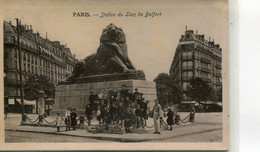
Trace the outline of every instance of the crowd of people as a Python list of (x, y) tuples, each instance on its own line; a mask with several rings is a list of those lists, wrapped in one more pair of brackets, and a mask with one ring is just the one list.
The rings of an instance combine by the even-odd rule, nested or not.
[[(85, 113), (86, 120), (88, 125), (90, 126), (94, 115), (95, 115), (99, 123), (100, 124), (104, 124), (107, 128), (111, 125), (121, 125), (125, 128), (126, 132), (130, 132), (130, 128), (136, 128), (145, 127), (147, 123), (148, 115), (152, 115), (149, 117), (153, 117), (154, 122), (155, 134), (160, 134), (160, 129), (162, 124), (163, 118), (163, 112), (165, 112), (167, 119), (167, 126), (171, 126), (169, 130), (172, 130), (177, 112), (177, 111), (172, 102), (163, 110), (157, 99), (154, 101), (155, 105), (150, 109), (149, 105), (149, 101), (144, 99), (143, 94), (138, 91), (138, 88), (135, 88), (135, 92), (132, 94), (130, 90), (126, 89), (126, 85), (122, 85), (120, 90), (110, 90), (101, 91), (95, 94), (91, 90), (89, 97), (89, 102), (86, 106)], [(71, 129), (75, 130), (77, 125), (77, 116), (76, 109), (68, 107), (65, 113), (65, 117), (66, 131)], [(58, 132), (60, 129), (60, 125), (61, 117), (59, 112), (56, 120)], [(194, 115), (195, 111), (194, 106), (191, 111), (191, 121), (194, 121)], [(80, 124), (84, 123), (84, 116), (79, 116)]]
[(126, 90), (126, 85), (122, 85), (120, 90), (114, 90), (108, 89), (110, 90), (100, 91), (99, 93), (95, 94), (91, 91), (89, 98), (89, 103), (86, 107), (85, 113), (89, 126), (93, 117), (93, 113), (95, 113), (98, 120), (100, 124), (104, 124), (108, 126), (111, 124), (122, 124), (125, 128), (128, 133), (131, 127), (135, 127), (137, 128), (142, 127), (144, 128), (146, 124), (146, 120), (148, 119), (149, 107), (148, 108), (149, 101), (144, 100), (143, 94), (138, 91), (138, 88), (136, 88), (134, 93), (127, 89)]

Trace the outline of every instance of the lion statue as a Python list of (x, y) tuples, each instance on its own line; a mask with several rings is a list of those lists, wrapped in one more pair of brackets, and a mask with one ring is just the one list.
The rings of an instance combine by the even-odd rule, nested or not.
[(142, 74), (144, 75), (143, 71), (137, 70), (136, 69), (128, 57), (128, 54), (125, 34), (124, 33), (122, 29), (111, 23), (110, 25), (109, 25), (104, 29), (100, 38), (100, 45), (96, 53), (86, 57), (86, 58), (76, 63), (73, 70), (72, 75), (67, 78), (66, 81), (71, 81), (75, 79), (75, 78), (79, 78), (87, 76), (104, 74), (121, 73), (131, 73)]

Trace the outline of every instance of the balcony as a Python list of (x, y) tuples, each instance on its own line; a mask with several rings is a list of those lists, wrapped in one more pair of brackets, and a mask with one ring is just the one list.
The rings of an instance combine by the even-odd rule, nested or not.
[(222, 86), (222, 82), (216, 82), (216, 85), (221, 86)]
[(215, 74), (219, 77), (222, 77), (222, 74), (221, 73), (217, 73)]
[(211, 69), (202, 67), (202, 68), (199, 69), (204, 72), (211, 73)]
[(193, 66), (182, 66), (182, 70), (193, 70)]
[(221, 69), (221, 64), (217, 64), (215, 65), (216, 67), (217, 68)]
[(211, 63), (210, 59), (203, 57), (200, 58), (201, 61), (206, 63), (211, 64)]
[(192, 60), (193, 58), (193, 56), (182, 56), (182, 60)]
[(194, 77), (191, 76), (182, 76), (182, 80), (184, 81), (188, 81), (192, 78)]
[(198, 78), (202, 78), (201, 79), (208, 82), (211, 83), (213, 81), (209, 78), (201, 77)]

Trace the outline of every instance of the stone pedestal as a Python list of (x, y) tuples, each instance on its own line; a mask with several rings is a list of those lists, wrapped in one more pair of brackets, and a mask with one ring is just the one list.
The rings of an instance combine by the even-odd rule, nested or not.
[(150, 101), (149, 105), (152, 109), (153, 104), (154, 106), (154, 101), (157, 97), (156, 91), (156, 87), (154, 82), (143, 80), (122, 80), (118, 81), (114, 81), (100, 82), (91, 83), (71, 84), (63, 84), (56, 87), (55, 98), (55, 104), (54, 109), (51, 113), (52, 115), (58, 113), (56, 112), (60, 112), (64, 115), (65, 111), (68, 106), (71, 107), (76, 108), (78, 114), (84, 114), (86, 104), (90, 102), (89, 101), (88, 99), (91, 91), (95, 94), (103, 90), (107, 90), (110, 88), (113, 90), (117, 89), (121, 89), (121, 85), (126, 85), (126, 88), (134, 92), (134, 89), (137, 88), (139, 92), (143, 93), (143, 96), (145, 99)]

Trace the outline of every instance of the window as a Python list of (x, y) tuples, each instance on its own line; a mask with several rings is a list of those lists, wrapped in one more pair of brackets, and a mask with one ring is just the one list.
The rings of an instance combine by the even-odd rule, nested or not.
[(37, 67), (35, 67), (35, 74), (38, 74)]
[(17, 69), (17, 60), (14, 60), (14, 69)]
[(193, 52), (191, 51), (187, 52), (183, 52), (183, 53), (182, 56), (183, 54), (183, 59), (192, 59)]
[(32, 68), (32, 74), (34, 74), (34, 66), (32, 66), (31, 70)]
[(28, 64), (27, 67), (28, 72), (30, 72), (30, 64)]
[(16, 48), (14, 51), (14, 58), (17, 59), (17, 53), (18, 55)]
[(35, 57), (35, 65), (37, 65), (37, 57)]
[(23, 66), (23, 71), (26, 71), (26, 63), (24, 63)]
[(31, 63), (34, 64), (34, 56), (32, 54)]

